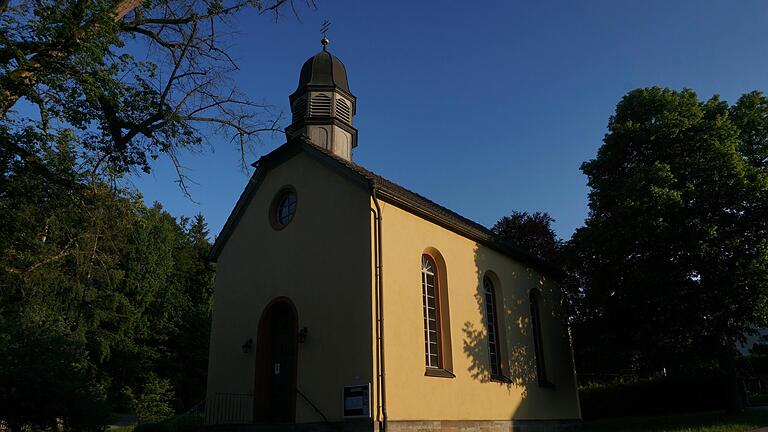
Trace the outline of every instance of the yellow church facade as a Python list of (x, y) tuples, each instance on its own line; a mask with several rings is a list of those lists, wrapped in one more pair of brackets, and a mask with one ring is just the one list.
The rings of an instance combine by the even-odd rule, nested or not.
[(356, 103), (349, 90), (343, 65), (325, 50), (305, 63), (297, 92), (292, 95), (293, 122), (288, 142), (256, 162), (256, 170), (213, 248), (217, 269), (205, 421), (216, 430), (240, 430), (545, 431), (570, 430), (579, 422), (580, 413), (570, 341), (563, 314), (557, 269), (505, 244), (483, 227), (350, 161), (358, 140), (351, 122)]

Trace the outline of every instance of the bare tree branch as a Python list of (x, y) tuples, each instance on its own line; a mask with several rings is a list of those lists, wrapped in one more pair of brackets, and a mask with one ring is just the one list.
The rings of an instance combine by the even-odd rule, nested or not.
[[(139, 0), (119, 0), (112, 9), (98, 15), (90, 6), (94, 0), (67, 0), (67, 10), (60, 13), (63, 22), (62, 39), (4, 41), (6, 33), (0, 28), (0, 119), (4, 119), (19, 99), (25, 97), (37, 105), (45, 128), (51, 115), (58, 124), (65, 124), (70, 117), (90, 140), (83, 159), (93, 165), (92, 176), (103, 168), (104, 175), (117, 175), (138, 168), (149, 171), (148, 159), (164, 153), (175, 163), (181, 189), (188, 195), (188, 182), (178, 158), (179, 149), (194, 149), (208, 140), (207, 128), (224, 136), (239, 149), (244, 167), (246, 150), (261, 139), (260, 134), (281, 132), (282, 114), (266, 104), (255, 103), (238, 91), (230, 73), (239, 69), (237, 63), (223, 43), (232, 33), (226, 31), (229, 17), (247, 7), (255, 6), (260, 14), (274, 13), (276, 18), (286, 6), (298, 17), (295, 0), (225, 0), (223, 5), (211, 0), (161, 0), (149, 6)], [(99, 37), (108, 42), (103, 57), (84, 68), (77, 60), (86, 41)], [(143, 43), (144, 62), (122, 55), (121, 45), (113, 41), (134, 36)], [(66, 93), (50, 86), (65, 82), (74, 93)], [(0, 13), (8, 4), (8, 0), (0, 0)], [(308, 6), (314, 7), (314, 0), (304, 0)], [(130, 54), (136, 54), (133, 43)], [(83, 121), (83, 113), (90, 117)]]
[(160, 97), (159, 103), (160, 107), (164, 106), (165, 102), (174, 82), (178, 71), (186, 57), (187, 52), (192, 42), (195, 38), (197, 34), (197, 23), (193, 22), (189, 36), (179, 53), (167, 84)]
[(183, 44), (173, 42), (169, 42), (164, 39), (156, 32), (151, 31), (143, 27), (136, 25), (121, 25), (121, 28), (125, 31), (138, 33), (148, 37), (155, 42), (166, 48), (170, 50), (174, 50), (182, 48)]
[(5, 268), (7, 272), (18, 274), (26, 274), (31, 272), (45, 265), (50, 263), (61, 259), (69, 255), (72, 255), (76, 250), (76, 248), (70, 248), (75, 243), (75, 239), (70, 239), (63, 249), (56, 254), (36, 263), (29, 266), (23, 269), (20, 269), (8, 267)]

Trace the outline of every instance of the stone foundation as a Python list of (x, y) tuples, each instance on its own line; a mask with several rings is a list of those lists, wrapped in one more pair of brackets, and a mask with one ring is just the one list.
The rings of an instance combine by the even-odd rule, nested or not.
[[(420, 420), (418, 421), (388, 421), (385, 432), (574, 432), (579, 431), (581, 422), (577, 420)], [(230, 425), (213, 425), (206, 428), (212, 432), (260, 432), (264, 431), (287, 432), (379, 432), (378, 424), (367, 421), (354, 421), (319, 423), (284, 424), (262, 425), (252, 424)]]
[(435, 420), (431, 421), (396, 421), (388, 422), (386, 432), (574, 432), (579, 430), (580, 421), (576, 420)]
[(268, 431), (281, 432), (372, 432), (376, 430), (373, 423), (369, 420), (351, 420), (353, 421), (335, 422), (301, 423), (293, 424), (244, 424), (222, 425), (210, 425), (205, 428), (210, 432), (264, 432)]

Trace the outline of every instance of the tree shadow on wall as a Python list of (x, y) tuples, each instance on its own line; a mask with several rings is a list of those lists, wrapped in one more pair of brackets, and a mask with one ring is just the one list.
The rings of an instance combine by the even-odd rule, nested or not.
[[(475, 258), (477, 282), (474, 295), (477, 306), (477, 314), (474, 320), (463, 323), (463, 351), (470, 361), (468, 371), (472, 378), (484, 383), (493, 381), (506, 386), (510, 392), (515, 387), (519, 389), (524, 403), (531, 392), (540, 393), (539, 379), (537, 372), (533, 331), (531, 320), (530, 291), (534, 289), (540, 290), (543, 298), (547, 299), (542, 306), (542, 330), (546, 333), (560, 333), (560, 329), (550, 327), (564, 322), (563, 309), (550, 300), (559, 298), (558, 293), (550, 292), (556, 284), (548, 283), (547, 277), (539, 274), (526, 266), (519, 265), (514, 268), (493, 268), (499, 265), (498, 258), (491, 260), (492, 252), (479, 250), (475, 248)], [(501, 377), (492, 373), (489, 351), (489, 345), (486, 310), (486, 294), (484, 286), (484, 278), (490, 279), (495, 291), (500, 359), (500, 367)], [(545, 362), (554, 367), (562, 367), (561, 362), (556, 365), (551, 361), (553, 356), (561, 357), (563, 353), (559, 341), (549, 340), (551, 346), (545, 348)], [(563, 324), (563, 333), (567, 339), (567, 331)]]

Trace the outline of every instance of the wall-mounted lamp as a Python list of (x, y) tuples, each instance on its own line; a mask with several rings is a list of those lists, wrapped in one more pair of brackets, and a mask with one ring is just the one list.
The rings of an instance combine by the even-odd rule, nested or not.
[(300, 329), (297, 335), (297, 339), (298, 343), (302, 343), (306, 342), (308, 332), (308, 328), (305, 326)]
[(241, 346), (243, 354), (248, 354), (251, 352), (253, 344), (253, 342), (252, 338), (250, 338)]

